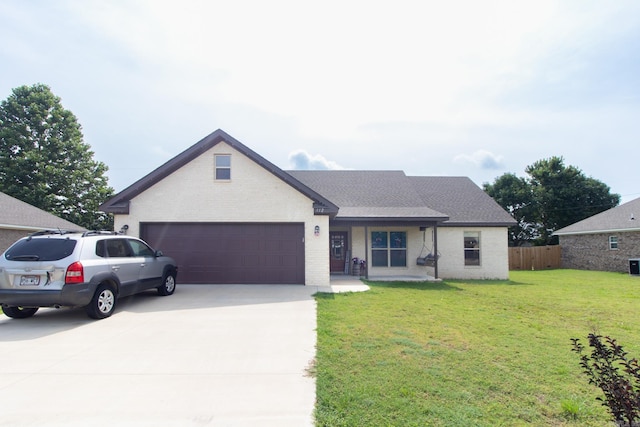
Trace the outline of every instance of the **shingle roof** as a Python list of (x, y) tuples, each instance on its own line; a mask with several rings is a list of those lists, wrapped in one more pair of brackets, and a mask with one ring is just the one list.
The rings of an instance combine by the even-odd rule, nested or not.
[(517, 223), (504, 209), (470, 179), (466, 177), (455, 177), (425, 176), (421, 177), (411, 176), (409, 179), (425, 205), (448, 215), (449, 219), (444, 225), (513, 226)]
[(406, 218), (442, 221), (447, 219), (447, 215), (436, 211), (424, 205), (402, 171), (330, 171), (288, 171), (289, 174), (324, 196), (339, 207), (337, 219), (356, 218)]
[(443, 225), (462, 225), (507, 226), (515, 225), (515, 220), (490, 197), (468, 178), (464, 177), (408, 177), (401, 171), (289, 171), (289, 173), (333, 202), (340, 208), (336, 219), (362, 217), (373, 218), (377, 217), (420, 218), (438, 221), (444, 221)]
[(51, 229), (84, 230), (84, 228), (56, 216), (17, 199), (4, 193), (0, 192), (0, 228), (7, 229), (32, 230)]
[(219, 143), (224, 141), (314, 201), (314, 207), (319, 211), (345, 221), (390, 221), (424, 223), (442, 223), (455, 225), (510, 226), (516, 222), (496, 203), (469, 179), (462, 177), (408, 177), (401, 171), (283, 171), (223, 131), (218, 129), (152, 172), (125, 189), (100, 206), (102, 211), (120, 214), (128, 214), (130, 200)]
[(595, 215), (573, 224), (558, 230), (553, 234), (557, 235), (586, 234), (590, 234), (602, 232), (623, 231), (640, 231), (640, 197), (631, 201)]

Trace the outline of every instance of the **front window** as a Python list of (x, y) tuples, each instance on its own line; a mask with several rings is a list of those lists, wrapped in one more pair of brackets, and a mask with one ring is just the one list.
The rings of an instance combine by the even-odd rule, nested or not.
[(214, 154), (215, 170), (215, 180), (231, 180), (231, 155), (225, 154)]
[(465, 266), (480, 266), (480, 232), (464, 232), (464, 248)]
[(398, 232), (375, 231), (371, 233), (372, 249), (372, 261), (371, 265), (374, 267), (406, 267), (407, 251), (407, 241), (406, 232)]
[(133, 252), (134, 257), (155, 257), (154, 251), (141, 241), (130, 239), (132, 240), (128, 240), (129, 243)]
[(617, 250), (618, 248), (618, 237), (616, 236), (609, 236), (609, 249), (612, 250)]

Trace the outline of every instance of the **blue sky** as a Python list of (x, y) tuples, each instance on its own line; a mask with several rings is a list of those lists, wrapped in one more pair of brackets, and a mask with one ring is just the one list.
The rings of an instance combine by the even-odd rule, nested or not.
[(110, 185), (119, 191), (220, 127), (281, 168), (392, 169), (415, 175), (468, 176), (480, 186), (509, 171), (523, 177), (526, 166), (552, 156), (563, 156), (566, 163), (605, 183), (626, 202), (640, 196), (638, 164), (640, 160), (640, 4), (637, 0), (595, 1), (345, 1), (194, 1), (0, 0), (0, 99), (6, 99), (15, 87), (45, 82), (77, 117), (97, 159), (107, 164)]

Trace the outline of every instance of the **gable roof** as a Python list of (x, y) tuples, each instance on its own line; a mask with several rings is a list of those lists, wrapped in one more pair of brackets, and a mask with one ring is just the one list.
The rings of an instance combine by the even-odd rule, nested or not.
[(300, 182), (220, 129), (218, 129), (178, 155), (114, 196), (98, 207), (102, 212), (121, 214), (128, 214), (130, 200), (204, 153), (219, 143), (224, 142), (243, 154), (294, 188), (314, 201), (315, 211), (323, 214), (334, 215), (338, 209), (334, 204)]
[(85, 230), (84, 228), (54, 215), (4, 193), (0, 192), (0, 229), (6, 229), (32, 231), (36, 231), (46, 229)]
[(605, 232), (634, 231), (640, 231), (640, 197), (631, 201), (600, 213), (568, 226), (558, 230), (553, 235), (591, 234)]
[(326, 214), (339, 221), (414, 223), (424, 225), (442, 223), (446, 225), (487, 226), (511, 226), (516, 224), (515, 220), (467, 177), (407, 177), (403, 171), (363, 171), (343, 170), (303, 171), (299, 170), (285, 172), (250, 149), (223, 131), (218, 129), (189, 148), (114, 196), (99, 207), (104, 212), (119, 214), (129, 214), (129, 201), (221, 142), (229, 145), (314, 201), (314, 209), (317, 214)]

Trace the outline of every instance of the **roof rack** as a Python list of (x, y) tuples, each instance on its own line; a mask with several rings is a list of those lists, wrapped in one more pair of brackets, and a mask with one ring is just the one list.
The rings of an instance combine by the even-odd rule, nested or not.
[(46, 230), (42, 230), (29, 234), (29, 237), (47, 235), (59, 234), (59, 235), (80, 233), (83, 231), (78, 230), (48, 229), (44, 229)]
[(83, 237), (91, 235), (117, 235), (118, 233), (114, 231), (98, 230), (90, 230), (82, 233), (82, 235)]

